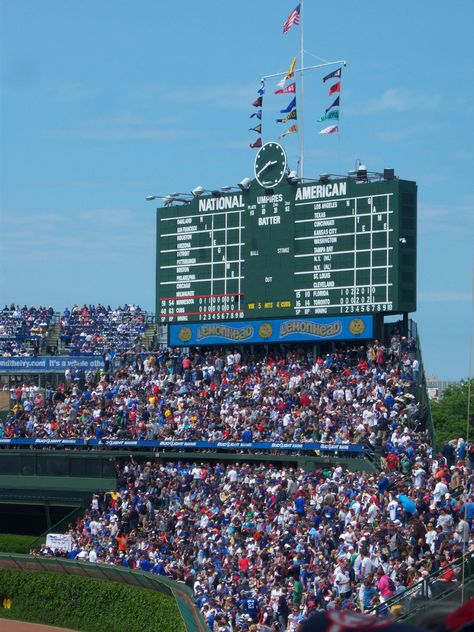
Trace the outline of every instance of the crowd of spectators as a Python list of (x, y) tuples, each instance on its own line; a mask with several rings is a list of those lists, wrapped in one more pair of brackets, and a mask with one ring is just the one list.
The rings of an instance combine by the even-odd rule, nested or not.
[(0, 312), (0, 355), (4, 357), (35, 355), (39, 354), (43, 343), (47, 338), (50, 322), (55, 312), (52, 307), (21, 307), (12, 303), (10, 306), (6, 305)]
[(140, 344), (142, 337), (146, 330), (146, 316), (139, 306), (130, 304), (114, 309), (100, 305), (79, 306), (75, 304), (72, 309), (66, 308), (62, 315), (60, 325), (60, 340), (70, 354), (99, 354), (114, 353), (132, 349)]
[[(77, 355), (86, 354), (101, 355), (140, 351), (147, 325), (145, 312), (138, 306), (130, 304), (114, 309), (100, 305), (79, 306), (75, 304), (72, 309), (66, 308), (61, 317), (58, 349), (51, 350), (51, 354), (60, 351), (66, 354)], [(49, 328), (55, 313), (53, 307), (23, 307), (13, 304), (0, 310), (0, 355), (9, 357), (39, 355), (42, 351), (49, 332)]]
[[(388, 599), (439, 569), (439, 580), (429, 588), (433, 594), (458, 578), (451, 564), (467, 550), (473, 550), (474, 490), (474, 446), (462, 440), (444, 444), (439, 454), (433, 454), (426, 428), (426, 413), (413, 396), (418, 382), (418, 370), (412, 342), (395, 335), (386, 347), (376, 340), (363, 346), (341, 346), (332, 352), (315, 355), (311, 347), (264, 347), (249, 351), (219, 348), (190, 351), (163, 348), (149, 354), (130, 344), (109, 355), (110, 339), (104, 347), (104, 368), (100, 371), (67, 370), (63, 384), (43, 391), (32, 385), (17, 386), (12, 394), (15, 404), (0, 428), (3, 437), (158, 439), (228, 441), (272, 441), (352, 443), (378, 447), (381, 454), (381, 473), (352, 472), (338, 465), (313, 471), (256, 463), (128, 462), (118, 473), (118, 491), (94, 495), (90, 510), (69, 531), (73, 544), (70, 558), (140, 569), (185, 582), (194, 592), (196, 602), (213, 632), (235, 632), (251, 629), (296, 631), (300, 621), (315, 611), (341, 610), (366, 612), (375, 607), (383, 615)], [(59, 555), (44, 545), (42, 555)], [(82, 314), (86, 323), (92, 309), (86, 308)]]
[(118, 491), (94, 495), (90, 510), (67, 531), (72, 541), (71, 552), (54, 551), (43, 545), (41, 554), (139, 569), (185, 582), (194, 592), (196, 602), (212, 631), (226, 632), (248, 630), (297, 630), (298, 623), (314, 612), (336, 610), (367, 612), (376, 607), (378, 614), (388, 614), (388, 599), (408, 588), (414, 588), (410, 598), (415, 598), (418, 582), (439, 569), (438, 580), (430, 585), (430, 597), (457, 583), (459, 567), (451, 565), (467, 551), (474, 551), (473, 533), (474, 509), (474, 477), (467, 463), (468, 448), (461, 440), (454, 448), (454, 466), (441, 454), (432, 459), (429, 449), (420, 449), (411, 458), (407, 474), (383, 471), (378, 474), (349, 471), (338, 465), (310, 472), (290, 467), (277, 467), (270, 464), (175, 462), (135, 462), (132, 458), (118, 473)]
[(1, 426), (3, 436), (53, 438), (235, 441), (250, 442), (320, 442), (336, 444), (382, 445), (389, 469), (393, 466), (393, 455), (400, 460), (405, 453), (412, 454), (426, 443), (425, 423), (426, 412), (416, 403), (412, 394), (413, 376), (409, 369), (413, 361), (407, 351), (400, 355), (376, 342), (366, 346), (342, 348), (336, 352), (315, 356), (308, 350), (281, 349), (243, 355), (237, 350), (196, 351), (189, 355), (178, 350), (163, 349), (154, 354), (124, 353), (106, 361), (104, 371), (87, 373), (68, 370), (65, 382), (54, 391), (48, 387), (39, 405), (35, 405), (27, 391), (12, 393), (17, 400), (14, 409)]

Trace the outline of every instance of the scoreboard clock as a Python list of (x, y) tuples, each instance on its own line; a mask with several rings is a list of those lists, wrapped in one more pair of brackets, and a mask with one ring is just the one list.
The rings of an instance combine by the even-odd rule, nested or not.
[(255, 178), (249, 190), (215, 195), (204, 195), (183, 206), (169, 206), (157, 210), (156, 314), (161, 323), (251, 320), (258, 319), (411, 312), (416, 310), (416, 289), (417, 187), (415, 182), (395, 178), (361, 182), (348, 178), (287, 183), (285, 151), (272, 141), (261, 148), (255, 160)]
[(259, 185), (266, 189), (275, 187), (282, 181), (285, 175), (287, 167), (287, 161), (285, 152), (282, 146), (275, 142), (269, 142), (262, 146), (256, 155), (254, 169), (255, 177)]

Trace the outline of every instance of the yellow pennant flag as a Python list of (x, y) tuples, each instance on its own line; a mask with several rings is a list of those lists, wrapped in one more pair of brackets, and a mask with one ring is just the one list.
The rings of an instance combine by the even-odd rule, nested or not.
[(296, 64), (297, 59), (296, 56), (295, 56), (292, 61), (290, 67), (286, 76), (285, 79), (288, 79), (294, 76), (294, 71)]
[(283, 88), (287, 79), (289, 79), (294, 76), (294, 70), (296, 63), (297, 59), (295, 56), (292, 61), (289, 69), (287, 73), (277, 84), (278, 87)]

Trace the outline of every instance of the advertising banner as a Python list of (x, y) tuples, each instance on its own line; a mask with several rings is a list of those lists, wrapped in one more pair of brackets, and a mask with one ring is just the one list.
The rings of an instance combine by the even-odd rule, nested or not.
[(103, 369), (104, 363), (102, 356), (94, 355), (88, 356), (44, 356), (28, 357), (24, 356), (20, 357), (0, 357), (0, 373), (12, 373), (16, 374), (35, 373), (62, 373), (67, 369), (81, 369), (85, 371)]
[(146, 440), (112, 439), (104, 439), (100, 441), (96, 439), (69, 439), (41, 438), (34, 439), (8, 438), (0, 438), (0, 446), (20, 446), (25, 445), (38, 447), (43, 446), (85, 446), (120, 447), (129, 448), (133, 447), (154, 449), (158, 448), (167, 449), (173, 448), (180, 449), (198, 449), (227, 450), (244, 449), (260, 451), (273, 450), (310, 451), (337, 452), (348, 452), (361, 453), (365, 451), (364, 446), (357, 444), (333, 444), (317, 442), (306, 443), (288, 442), (220, 442), (198, 441), (182, 441), (166, 440), (162, 441)]
[(351, 316), (343, 316), (328, 318), (296, 318), (231, 322), (173, 324), (169, 325), (170, 335), (170, 346), (222, 345), (227, 343), (236, 345), (245, 344), (314, 341), (346, 340), (369, 339), (373, 337), (373, 316), (368, 315), (355, 317)]

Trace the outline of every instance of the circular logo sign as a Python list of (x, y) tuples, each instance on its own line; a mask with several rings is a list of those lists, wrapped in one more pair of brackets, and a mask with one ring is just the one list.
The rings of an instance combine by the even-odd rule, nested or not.
[(364, 322), (360, 319), (355, 318), (351, 321), (349, 325), (349, 331), (354, 335), (360, 335), (364, 332), (365, 328), (365, 326)]
[(183, 342), (188, 342), (192, 337), (192, 333), (190, 328), (186, 326), (181, 328), (178, 334), (178, 338)]
[(271, 324), (267, 323), (263, 323), (259, 326), (258, 333), (261, 338), (267, 339), (272, 336), (273, 330)]

